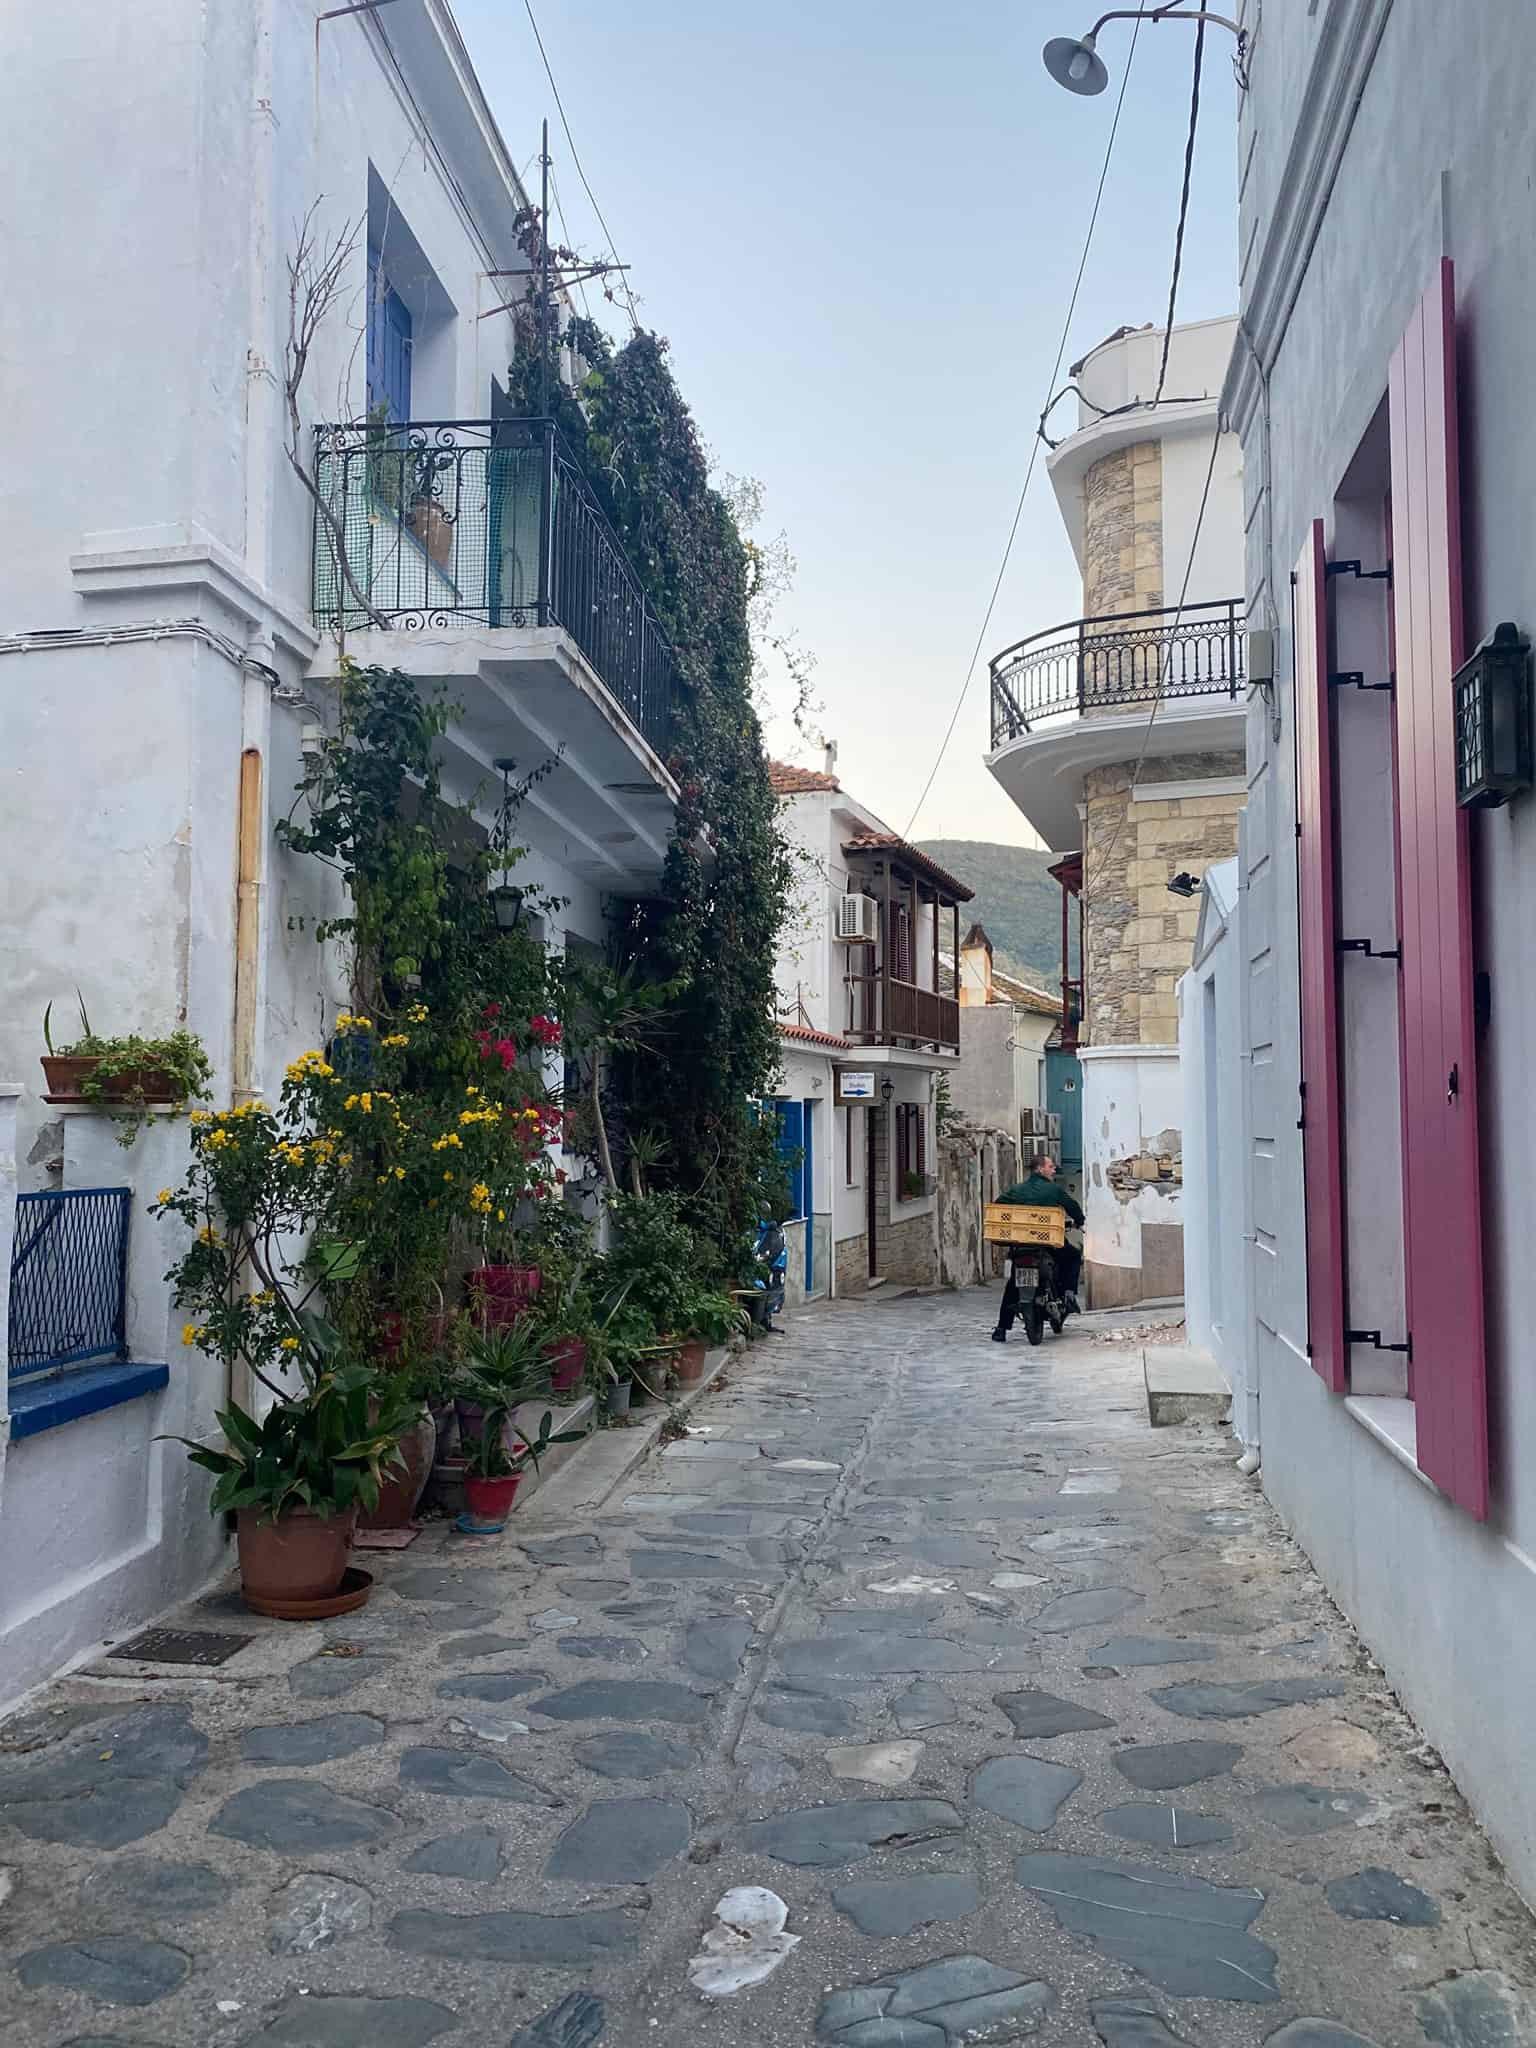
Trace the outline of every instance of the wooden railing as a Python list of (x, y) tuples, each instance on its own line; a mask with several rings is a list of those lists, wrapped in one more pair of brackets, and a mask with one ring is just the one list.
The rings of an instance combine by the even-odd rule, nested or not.
[(877, 975), (848, 975), (848, 1018), (845, 1035), (863, 1045), (926, 1045), (958, 1050), (960, 1006), (956, 999), (906, 981), (890, 979)]

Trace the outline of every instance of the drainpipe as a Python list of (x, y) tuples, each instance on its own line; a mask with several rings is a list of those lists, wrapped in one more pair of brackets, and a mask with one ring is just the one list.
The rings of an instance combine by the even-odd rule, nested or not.
[[(271, 588), (274, 471), (284, 432), (275, 362), (273, 196), (276, 156), (276, 117), (273, 102), (273, 0), (258, 0), (252, 11), (250, 130), (250, 208), (247, 259), (247, 364), (244, 451), (244, 554), (247, 571), (262, 591)], [(263, 959), (262, 903), (265, 849), (265, 762), (271, 738), (275, 648), (269, 628), (262, 624), (251, 630), (242, 674), (241, 737), (237, 823), (236, 915), (231, 1062), (232, 1102), (237, 1106), (259, 1097), (262, 1061)], [(250, 1410), (256, 1384), (248, 1368), (235, 1364), (230, 1373), (229, 1399)]]

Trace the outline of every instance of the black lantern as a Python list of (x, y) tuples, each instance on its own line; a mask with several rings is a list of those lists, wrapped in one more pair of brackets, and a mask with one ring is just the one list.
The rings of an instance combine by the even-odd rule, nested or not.
[(516, 930), (522, 914), (525, 892), (510, 882), (511, 844), (511, 811), (510, 774), (517, 764), (512, 758), (500, 757), (493, 763), (502, 775), (503, 788), (500, 817), (492, 843), (500, 853), (502, 862), (501, 880), (489, 890), (497, 927), (501, 933), (510, 934)]
[(1495, 808), (1533, 785), (1530, 643), (1512, 622), (1502, 622), (1455, 674), (1452, 684), (1455, 727), (1457, 803), (1464, 808)]
[(895, 1093), (895, 1085), (891, 1078), (887, 1077), (881, 1084), (880, 1092), (883, 1104), (889, 1105)]

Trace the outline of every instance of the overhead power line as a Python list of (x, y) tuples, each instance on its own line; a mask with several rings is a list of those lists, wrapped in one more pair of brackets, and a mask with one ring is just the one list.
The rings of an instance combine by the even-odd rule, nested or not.
[[(530, 0), (523, 0), (573, 163), (607, 243), (608, 251), (615, 265), (619, 265), (620, 259), (615, 243), (583, 167)], [(633, 291), (622, 268), (618, 272), (632, 325), (638, 331), (640, 324)], [(547, 225), (541, 223), (541, 231), (547, 235)]]
[[(910, 841), (915, 823), (932, 788), (963, 708), (1010, 560), (1042, 441), (1038, 433), (1033, 441), (1000, 564), (966, 671), (940, 746), (903, 836)], [(1146, 0), (1139, 0), (1138, 15), (1132, 34), (1080, 258), (1045, 395), (1045, 406), (1049, 405), (1056, 386), (1098, 218), (1125, 98)]]
[(1192, 173), (1199, 113), (1204, 42), (1206, 25), (1203, 13), (1198, 20), (1194, 51), (1190, 112), (1184, 155), (1181, 194), (1175, 240), (1172, 271), (1158, 382), (1152, 403), (1155, 407), (1161, 400), (1167, 376), (1191, 189)]

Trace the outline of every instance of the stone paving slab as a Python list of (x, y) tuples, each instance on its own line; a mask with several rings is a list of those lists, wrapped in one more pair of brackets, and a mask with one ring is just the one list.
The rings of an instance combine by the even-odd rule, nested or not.
[[(263, 1622), (222, 1587), (168, 1620), (250, 1629), (254, 1643), (215, 1672), (87, 1668), (0, 1729), (0, 2040), (6, 2048), (787, 2048), (931, 2048), (1031, 2039), (1042, 2048), (1519, 2048), (1536, 2039), (1534, 1931), (1456, 1795), (1214, 1427), (1146, 1428), (1135, 1344), (1092, 1343), (1082, 1324), (1037, 1349), (990, 1344), (991, 1297), (956, 1295), (811, 1309), (730, 1369), (729, 1386), (693, 1408), (706, 1450), (644, 1457), (617, 1437), (570, 1461), (497, 1538), (463, 1540), (432, 1524), (406, 1555), (376, 1554), (369, 1606), (323, 1626)], [(772, 1971), (717, 1999), (697, 1959), (752, 1938), (716, 1913), (732, 1898), (772, 1896), (787, 1917)]]

